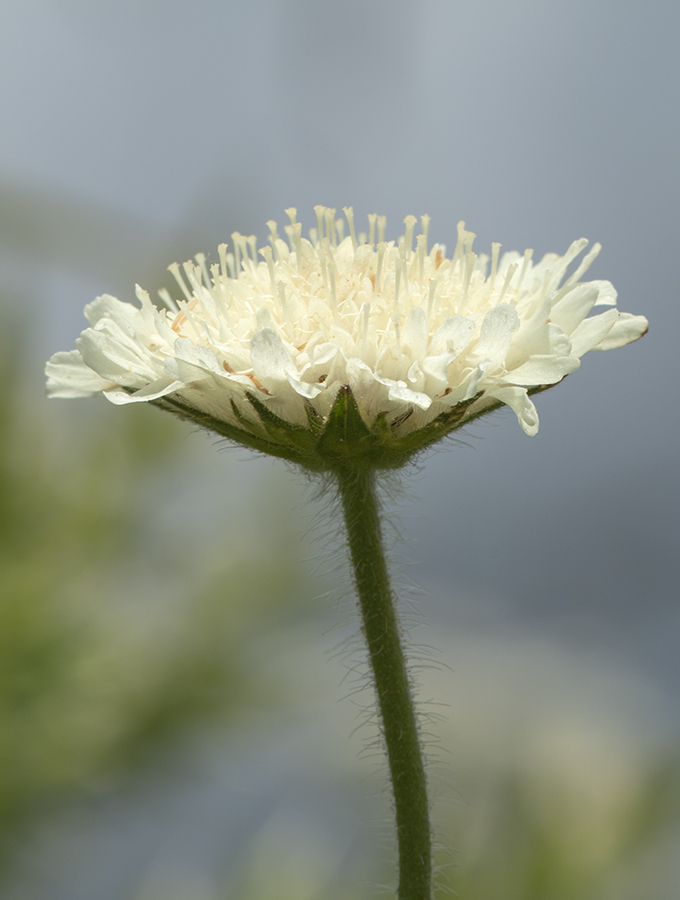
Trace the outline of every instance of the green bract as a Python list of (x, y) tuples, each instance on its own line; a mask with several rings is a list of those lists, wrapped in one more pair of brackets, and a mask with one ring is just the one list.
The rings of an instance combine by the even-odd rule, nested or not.
[(243, 415), (234, 402), (232, 410), (239, 426), (231, 425), (168, 398), (152, 402), (157, 406), (246, 447), (299, 465), (311, 471), (331, 471), (351, 465), (373, 469), (392, 469), (402, 467), (417, 454), (459, 427), (474, 398), (439, 416), (427, 425), (403, 436), (396, 436), (384, 412), (376, 417), (370, 427), (365, 424), (350, 386), (343, 386), (338, 392), (330, 413), (324, 420), (309, 407), (307, 427), (290, 423), (273, 413), (251, 392), (245, 396), (259, 418), (257, 422)]

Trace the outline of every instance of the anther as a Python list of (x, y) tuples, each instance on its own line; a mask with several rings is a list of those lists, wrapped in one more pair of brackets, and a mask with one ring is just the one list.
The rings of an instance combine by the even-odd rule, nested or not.
[(319, 250), (318, 255), (324, 287), (324, 291), (327, 304), (332, 307), (332, 300), (329, 287), (328, 268), (327, 262), (329, 253), (327, 251), (326, 246), (322, 245)]
[(335, 228), (335, 208), (324, 208), (324, 212), (326, 231), (326, 237), (331, 241), (331, 246), (336, 247), (337, 245), (337, 238)]
[(470, 283), (475, 263), (478, 257), (475, 253), (468, 249), (465, 262), (465, 270), (461, 303), (463, 306), (466, 302)]
[(205, 286), (209, 291), (211, 288), (211, 282), (206, 263), (206, 257), (204, 253), (200, 252), (196, 253), (194, 258), (201, 268), (202, 273), (204, 281)]
[(425, 253), (427, 253), (427, 242), (429, 231), (429, 227), (431, 219), (429, 215), (425, 214), (426, 215), (421, 216), (421, 222), (422, 234), (425, 240)]
[(376, 294), (379, 293), (381, 284), (381, 277), (383, 262), (386, 250), (386, 243), (382, 241), (378, 244), (377, 253), (377, 263), (376, 276), (374, 288)]
[(375, 232), (377, 216), (376, 214), (368, 214), (369, 228), (368, 243), (373, 247), (375, 240)]
[(218, 310), (230, 328), (234, 330), (233, 324), (228, 313), (227, 305), (229, 296), (227, 282), (223, 279), (219, 279), (219, 267), (213, 264), (211, 271), (216, 289), (212, 295)]
[(176, 302), (171, 296), (166, 288), (162, 288), (157, 291), (159, 297), (162, 301), (172, 312), (177, 313), (179, 312), (179, 308)]
[(279, 257), (278, 251), (276, 243), (279, 238), (277, 228), (277, 224), (275, 220), (270, 220), (266, 223), (268, 227), (270, 232), (269, 241), (275, 254), (276, 261), (278, 261)]
[(194, 292), (194, 299), (198, 299), (202, 306), (204, 306), (202, 295), (204, 292), (210, 296), (209, 291), (203, 287), (199, 279), (202, 278), (202, 272), (200, 267), (195, 265), (192, 261), (188, 261), (183, 264), (184, 271), (188, 281)]
[(577, 270), (573, 273), (567, 281), (567, 284), (570, 286), (577, 283), (583, 275), (590, 267), (602, 249), (601, 244), (596, 243), (587, 255), (585, 256)]
[(250, 248), (251, 259), (253, 266), (253, 270), (257, 264), (257, 239), (255, 235), (251, 235), (246, 239), (248, 247)]
[(301, 224), (296, 222), (292, 226), (294, 243), (296, 255), (298, 273), (301, 274), (302, 270), (302, 256), (301, 233), (302, 228)]
[(394, 296), (393, 317), (395, 322), (398, 322), (398, 305), (401, 277), (401, 267), (398, 262), (395, 265), (395, 281)]
[(433, 313), (437, 283), (436, 279), (429, 279), (429, 290), (428, 305), (427, 318), (428, 328)]
[(378, 216), (377, 220), (378, 232), (378, 243), (384, 242), (385, 238), (386, 220), (386, 216)]
[(193, 331), (197, 340), (202, 341), (204, 336), (198, 324), (194, 318), (189, 307), (189, 304), (182, 301), (178, 301), (181, 313), (183, 313), (188, 324)]
[(293, 227), (289, 224), (284, 226), (284, 229), (291, 253), (294, 249)]
[(497, 272), (498, 261), (501, 244), (496, 242), (492, 243), (492, 256), (491, 271), (489, 281), (489, 290), (491, 291), (493, 288)]
[(237, 274), (240, 273), (241, 267), (241, 246), (242, 238), (241, 234), (237, 232), (233, 232), (231, 236), (235, 254), (235, 270)]
[(402, 260), (403, 281), (404, 293), (407, 303), (410, 299), (409, 283), (408, 270), (408, 266), (406, 261)]
[(272, 292), (272, 296), (276, 298), (277, 287), (276, 289), (275, 273), (272, 250), (269, 246), (261, 250), (264, 257), (268, 268)]
[(456, 265), (461, 259), (464, 249), (466, 237), (465, 227), (465, 223), (462, 219), (457, 226), (457, 240), (454, 254), (452, 258), (451, 273), (454, 274)]
[(317, 220), (317, 224), (318, 240), (320, 244), (322, 240), (324, 235), (324, 216), (325, 208), (321, 205), (316, 205), (314, 208)]
[(533, 249), (526, 249), (524, 255), (523, 263), (518, 282), (516, 289), (517, 293), (517, 297), (519, 297), (519, 293), (521, 289), (523, 282), (528, 266), (533, 254)]
[(509, 287), (511, 281), (518, 267), (518, 263), (514, 263), (509, 266), (503, 286), (500, 294), (498, 300), (498, 304), (502, 303), (504, 297)]
[(363, 329), (362, 340), (361, 357), (365, 360), (367, 344), (369, 320), (371, 307), (370, 302), (365, 302), (362, 309), (363, 313)]
[[(398, 318), (393, 318), (393, 322), (395, 329), (395, 338), (397, 358), (401, 359), (400, 331)], [(397, 374), (398, 379), (401, 374), (400, 370)]]
[(178, 264), (174, 261), (168, 268), (175, 278), (187, 301), (190, 302), (193, 298), (191, 294), (188, 290), (183, 278), (182, 278)]
[(135, 284), (135, 293), (137, 298), (140, 302), (142, 308), (151, 313), (156, 323), (160, 322), (160, 317), (158, 311), (150, 299), (149, 293), (138, 284)]
[(337, 322), (338, 313), (338, 309), (336, 289), (335, 264), (330, 258), (328, 268), (331, 287), (331, 291), (334, 320)]
[(588, 239), (582, 238), (572, 242), (572, 243), (564, 256), (558, 262), (558, 264), (553, 271), (553, 275), (552, 286), (555, 287), (560, 281), (569, 265), (588, 244)]
[(355, 253), (358, 245), (355, 231), (353, 209), (352, 207), (344, 207), (343, 211), (346, 217), (350, 233), (353, 248)]
[(412, 243), (414, 228), (417, 222), (417, 218), (411, 215), (407, 215), (404, 220), (405, 228), (404, 239), (404, 243), (407, 255), (410, 255), (412, 251)]
[(289, 324), (289, 318), (287, 308), (285, 288), (285, 284), (279, 281), (277, 285), (279, 299), (281, 305), (283, 317), (286, 323)]
[(416, 244), (417, 248), (418, 272), (418, 278), (419, 284), (423, 285), (424, 273), (424, 261), (426, 253), (426, 237), (424, 233), (417, 236)]
[(218, 246), (218, 252), (220, 261), (221, 271), (222, 276), (225, 277), (227, 276), (227, 244), (223, 243)]

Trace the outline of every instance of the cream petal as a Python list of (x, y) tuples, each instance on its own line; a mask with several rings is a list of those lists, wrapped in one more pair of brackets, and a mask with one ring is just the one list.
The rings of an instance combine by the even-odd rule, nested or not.
[(542, 352), (543, 346), (548, 337), (548, 329), (550, 313), (550, 301), (546, 299), (535, 312), (529, 318), (522, 321), (519, 328), (513, 337), (511, 345), (506, 357), (506, 367), (509, 369), (524, 362), (531, 355)]
[(606, 350), (619, 348), (638, 339), (648, 332), (648, 320), (643, 316), (636, 316), (626, 313), (620, 313), (619, 317), (605, 337), (592, 349), (599, 350)]
[(275, 331), (276, 329), (276, 322), (270, 311), (267, 307), (263, 307), (258, 310), (256, 316), (257, 328), (269, 328)]
[(196, 365), (178, 357), (171, 357), (165, 360), (164, 369), (168, 377), (175, 379), (186, 385), (208, 380), (212, 380), (213, 375), (202, 366)]
[(104, 378), (87, 366), (78, 350), (64, 352), (58, 352), (53, 355), (46, 365), (45, 370), (47, 377), (47, 396), (55, 398), (72, 398), (92, 396), (117, 385), (114, 381)]
[(486, 314), (482, 323), (480, 336), (476, 351), (478, 358), (487, 358), (493, 362), (501, 362), (505, 357), (511, 344), (514, 334), (520, 326), (520, 320), (515, 310), (506, 304), (500, 304)]
[(484, 363), (465, 373), (461, 381), (457, 386), (449, 388), (449, 393), (440, 398), (440, 402), (446, 406), (453, 406), (471, 399), (478, 393), (479, 387), (487, 368), (487, 364)]
[(175, 342), (174, 349), (176, 357), (192, 364), (198, 367), (222, 376), (226, 374), (217, 357), (213, 351), (208, 348), (199, 345), (195, 345), (192, 341), (186, 338), (178, 338)]
[(357, 357), (353, 357), (347, 360), (346, 367), (346, 372), (349, 384), (354, 391), (355, 387), (359, 389), (368, 390), (375, 379), (373, 371), (363, 360)]
[(93, 328), (102, 319), (110, 319), (123, 326), (129, 335), (133, 336), (136, 332), (136, 327), (140, 320), (140, 311), (129, 303), (122, 302), (111, 295), (105, 294), (98, 297), (85, 307), (84, 313)]
[(380, 377), (376, 376), (376, 380), (388, 387), (388, 396), (390, 400), (412, 404), (424, 410), (428, 409), (432, 404), (432, 398), (425, 393), (414, 391), (404, 382)]
[(571, 336), (571, 354), (579, 358), (592, 349), (608, 334), (620, 314), (616, 309), (609, 309), (599, 315), (586, 318), (577, 328)]
[(534, 436), (538, 432), (539, 422), (537, 411), (526, 390), (521, 387), (507, 386), (499, 387), (489, 391), (489, 395), (512, 408), (516, 415), (519, 423), (524, 432), (530, 436)]
[(423, 390), (425, 383), (425, 376), (419, 363), (416, 359), (409, 368), (407, 375), (407, 380), (410, 384), (413, 390), (420, 392)]
[(507, 373), (502, 380), (503, 384), (526, 386), (536, 386), (546, 384), (554, 384), (578, 368), (580, 364), (579, 360), (571, 356), (565, 357), (559, 357), (547, 355), (537, 355), (532, 357), (521, 366)]
[(455, 315), (446, 319), (433, 335), (428, 352), (429, 356), (436, 357), (443, 353), (458, 355), (468, 346), (475, 328), (474, 321), (459, 315)]
[(315, 366), (324, 366), (331, 362), (337, 355), (340, 351), (338, 344), (331, 342), (320, 344), (313, 348), (313, 352), (311, 358), (311, 364)]
[(403, 331), (402, 340), (404, 351), (411, 359), (423, 359), (427, 351), (428, 333), (427, 322), (424, 310), (419, 307), (414, 307), (410, 313)]
[(550, 316), (552, 322), (560, 326), (567, 335), (571, 335), (588, 314), (597, 301), (599, 294), (598, 288), (586, 283), (575, 287), (559, 300), (552, 309)]
[(422, 365), (422, 370), (426, 378), (426, 383), (430, 385), (430, 390), (435, 394), (441, 393), (448, 385), (448, 373), (447, 369), (449, 364), (453, 358), (451, 354), (446, 351), (435, 356), (429, 356), (424, 359)]
[[(543, 353), (558, 356), (577, 356), (577, 354), (573, 353), (571, 340), (565, 333), (561, 327), (551, 322), (547, 325), (546, 344)], [(541, 350), (537, 350), (531, 355), (541, 354)]]
[(604, 280), (595, 280), (588, 283), (590, 286), (597, 287), (598, 291), (598, 298), (595, 305), (616, 305), (618, 294), (615, 288), (611, 282)]
[(308, 399), (312, 399), (318, 396), (324, 389), (323, 384), (316, 384), (304, 382), (289, 375), (287, 377), (290, 385), (299, 395)]
[(155, 379), (157, 375), (152, 368), (141, 360), (135, 348), (126, 347), (105, 333), (87, 328), (76, 341), (76, 346), (86, 364), (103, 378), (113, 381), (124, 387), (138, 388), (143, 386), (142, 382), (148, 382)]
[(132, 393), (119, 390), (110, 390), (103, 392), (108, 400), (116, 405), (124, 405), (136, 402), (147, 402), (177, 391), (184, 387), (184, 383), (169, 377), (164, 377), (151, 384)]
[(273, 328), (263, 327), (255, 331), (250, 341), (250, 349), (254, 375), (266, 387), (276, 389), (276, 386), (288, 382), (288, 376), (298, 377), (297, 369), (291, 356), (277, 332)]

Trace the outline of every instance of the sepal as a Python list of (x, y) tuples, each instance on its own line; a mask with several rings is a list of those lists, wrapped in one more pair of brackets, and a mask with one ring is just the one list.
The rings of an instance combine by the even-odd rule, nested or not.
[(183, 418), (253, 450), (283, 459), (315, 472), (345, 470), (352, 468), (367, 470), (400, 468), (422, 451), (470, 420), (469, 407), (480, 398), (480, 394), (447, 410), (419, 429), (401, 435), (397, 433), (403, 417), (390, 423), (386, 412), (380, 413), (369, 426), (365, 422), (351, 388), (346, 385), (341, 388), (327, 417), (322, 417), (309, 405), (307, 409), (307, 426), (291, 423), (274, 413), (252, 392), (247, 393), (246, 398), (258, 419), (245, 414), (233, 400), (231, 406), (236, 424), (218, 419), (188, 406), (173, 397), (164, 397), (152, 403)]

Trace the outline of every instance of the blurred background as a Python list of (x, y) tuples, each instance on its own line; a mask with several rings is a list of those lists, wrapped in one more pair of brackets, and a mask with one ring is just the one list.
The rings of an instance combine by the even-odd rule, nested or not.
[(101, 400), (45, 401), (42, 368), (48, 355), (74, 346), (85, 304), (104, 291), (132, 301), (135, 281), (152, 291), (170, 283), (166, 265), (215, 248), (236, 229), (266, 239), (266, 221), (292, 205), (309, 228), (315, 203), (388, 215), (388, 238), (399, 234), (405, 214), (432, 215), (431, 237), (452, 247), (459, 218), (478, 234), (477, 247), (561, 252), (583, 234), (605, 246), (591, 273), (617, 285), (620, 309), (650, 318), (650, 334), (633, 347), (586, 357), (580, 372), (538, 399), (541, 431), (531, 440), (502, 412), (434, 452), (400, 485), (393, 483), (393, 553), (413, 623), (411, 641), (431, 730), (441, 881), (469, 900), (675, 900), (680, 894), (680, 606), (678, 602), (677, 347), (680, 319), (677, 291), (680, 7), (674, 2), (427, 0), (255, 0), (176, 0), (2, 0), (0, 39), (0, 370), (0, 896), (5, 900), (360, 900), (393, 883), (390, 812), (371, 725), (355, 728), (370, 712), (351, 596), (337, 537), (312, 486), (281, 464), (236, 450), (148, 409), (115, 408)]

